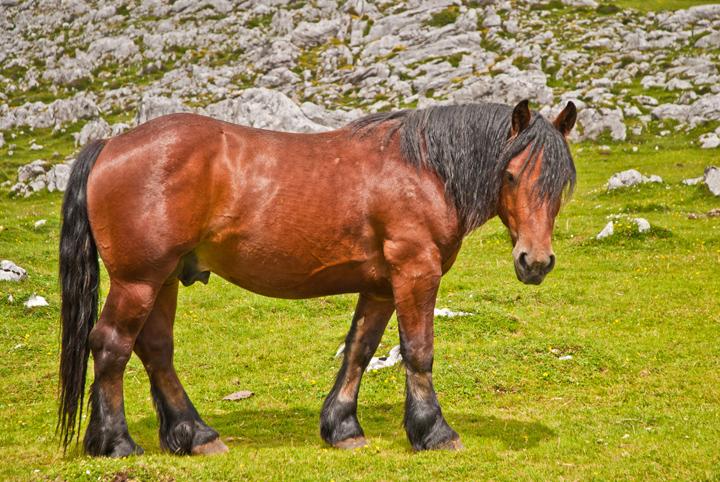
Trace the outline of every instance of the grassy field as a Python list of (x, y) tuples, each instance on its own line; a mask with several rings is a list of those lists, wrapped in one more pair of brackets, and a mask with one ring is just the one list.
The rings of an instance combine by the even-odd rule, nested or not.
[[(146, 375), (135, 357), (126, 374), (126, 408), (131, 432), (148, 453), (125, 460), (90, 459), (73, 452), (64, 457), (53, 434), (56, 408), (59, 300), (56, 279), (60, 194), (47, 194), (19, 200), (0, 198), (0, 255), (27, 268), (31, 277), (21, 284), (0, 284), (0, 448), (0, 479), (112, 480), (116, 475), (139, 479), (402, 479), (720, 479), (720, 285), (720, 219), (687, 219), (689, 212), (704, 212), (720, 205), (702, 186), (681, 186), (681, 179), (700, 175), (707, 164), (718, 163), (718, 152), (690, 148), (689, 137), (664, 138), (647, 135), (632, 153), (631, 144), (614, 144), (606, 155), (594, 143), (573, 146), (580, 179), (576, 193), (557, 221), (555, 248), (559, 265), (541, 287), (524, 286), (515, 279), (505, 230), (496, 219), (469, 237), (455, 267), (445, 278), (438, 306), (472, 313), (470, 317), (436, 320), (436, 386), (448, 420), (460, 434), (467, 448), (459, 453), (411, 453), (402, 428), (403, 370), (397, 367), (367, 374), (361, 391), (360, 418), (372, 445), (352, 453), (325, 448), (318, 434), (319, 409), (339, 364), (332, 356), (345, 335), (355, 300), (352, 296), (286, 302), (256, 296), (212, 277), (210, 284), (181, 290), (176, 339), (176, 367), (205, 420), (219, 430), (232, 451), (217, 458), (181, 458), (161, 454)], [(646, 237), (597, 242), (593, 239), (611, 214), (641, 215), (662, 229)], [(607, 194), (602, 185), (613, 172), (630, 167), (663, 176), (667, 183)], [(46, 296), (51, 307), (29, 311), (21, 304), (34, 292)], [(397, 322), (392, 320), (379, 351), (385, 354), (397, 341)], [(255, 397), (241, 402), (222, 402), (222, 396), (240, 389), (253, 390)], [(3, 173), (28, 160), (21, 154), (3, 160)], [(49, 220), (40, 230), (32, 227), (39, 218)]]
[[(667, 126), (647, 128), (643, 135), (618, 144), (602, 140), (573, 146), (578, 172), (577, 192), (558, 218), (554, 245), (558, 265), (541, 287), (521, 285), (514, 276), (508, 236), (498, 219), (469, 236), (456, 264), (443, 283), (437, 306), (472, 313), (466, 317), (436, 319), (435, 383), (447, 420), (460, 434), (467, 449), (460, 452), (412, 453), (402, 427), (404, 372), (400, 366), (366, 374), (361, 391), (359, 418), (372, 445), (350, 453), (327, 448), (319, 437), (319, 411), (340, 363), (332, 357), (347, 332), (356, 297), (350, 296), (294, 301), (264, 298), (239, 289), (214, 276), (208, 285), (181, 289), (176, 329), (176, 366), (188, 392), (204, 419), (220, 432), (231, 453), (214, 458), (176, 457), (161, 453), (147, 378), (137, 357), (132, 358), (125, 377), (126, 412), (131, 433), (147, 454), (123, 460), (90, 459), (75, 449), (64, 456), (55, 435), (60, 302), (56, 275), (61, 193), (47, 193), (20, 200), (0, 194), (0, 259), (10, 259), (29, 270), (29, 279), (21, 283), (0, 283), (0, 480), (220, 480), (224, 479), (371, 480), (534, 480), (643, 479), (720, 480), (720, 218), (688, 219), (688, 213), (704, 213), (720, 204), (703, 186), (683, 186), (681, 179), (700, 176), (707, 165), (720, 165), (720, 151), (692, 147), (700, 131), (663, 137), (655, 135)], [(79, 124), (62, 133), (45, 130), (5, 133), (6, 142), (16, 144), (13, 156), (0, 147), (0, 181), (15, 179), (17, 167), (39, 157), (57, 162), (73, 151), (71, 136)], [(593, 238), (614, 214), (647, 218), (655, 228), (649, 235), (597, 241)], [(666, 183), (607, 193), (603, 185), (614, 172), (630, 168), (662, 176)], [(615, 0), (613, 5), (651, 10), (680, 8), (710, 2), (683, 0)], [(398, 342), (397, 323), (393, 318), (377, 353), (385, 354)], [(22, 303), (35, 293), (47, 297), (50, 307), (28, 310)], [(256, 396), (239, 402), (222, 401), (223, 396), (238, 390), (252, 390)], [(41, 152), (28, 151), (32, 138), (45, 147)], [(603, 142), (611, 145), (610, 153), (600, 152)], [(36, 230), (34, 223), (42, 218), (48, 223)], [(130, 120), (131, 112), (110, 120)]]
[(689, 8), (698, 5), (715, 4), (719, 2), (716, 0), (641, 0), (615, 0), (611, 2), (603, 1), (599, 3), (606, 4), (613, 4), (619, 7), (630, 8), (634, 8), (643, 11), (650, 11), (673, 10)]

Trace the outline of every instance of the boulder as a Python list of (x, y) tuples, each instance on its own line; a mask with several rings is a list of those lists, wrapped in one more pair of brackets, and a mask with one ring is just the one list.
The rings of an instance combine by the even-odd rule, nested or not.
[(11, 261), (7, 260), (0, 260), (0, 281), (10, 281), (17, 282), (25, 280), (27, 278), (27, 274), (26, 270), (17, 265)]
[(588, 8), (595, 9), (598, 7), (598, 3), (594, 0), (562, 0), (563, 4), (568, 6), (575, 7)]
[(23, 305), (27, 308), (31, 308), (44, 307), (49, 306), (48, 302), (44, 297), (36, 295), (32, 295)]
[(620, 108), (601, 108), (597, 109), (590, 108), (579, 111), (577, 118), (578, 122), (582, 127), (582, 133), (577, 135), (577, 140), (597, 140), (604, 132), (609, 131), (612, 139), (618, 141), (625, 141), (627, 134), (623, 113)]
[(193, 111), (179, 99), (174, 97), (165, 97), (148, 95), (143, 96), (138, 106), (138, 111), (135, 120), (136, 126), (154, 118), (173, 113), (186, 112)]
[(294, 44), (300, 47), (310, 47), (322, 44), (338, 34), (338, 30), (340, 26), (340, 21), (336, 19), (330, 20), (322, 20), (318, 22), (311, 22), (301, 21), (294, 30), (291, 37)]
[(608, 190), (612, 190), (620, 188), (632, 186), (645, 183), (662, 183), (663, 181), (661, 177), (656, 175), (646, 176), (642, 175), (639, 171), (632, 169), (616, 173), (608, 180), (607, 187)]
[(504, 73), (494, 76), (484, 76), (478, 77), (451, 95), (452, 100), (457, 103), (486, 101), (504, 103), (513, 105), (525, 99), (531, 99), (536, 103), (545, 106), (552, 105), (554, 98), (552, 89), (547, 86), (547, 77), (542, 71), (531, 70), (529, 71), (519, 71), (508, 74)]
[(71, 166), (66, 163), (64, 164), (58, 164), (51, 167), (47, 174), (47, 189), (51, 192), (58, 191), (63, 192), (66, 190), (71, 170)]
[(707, 35), (702, 37), (695, 42), (695, 47), (700, 48), (720, 48), (720, 31), (715, 31)]
[(378, 370), (384, 368), (391, 367), (401, 362), (402, 358), (400, 347), (400, 345), (397, 345), (392, 348), (387, 356), (383, 357), (372, 357), (366, 369), (366, 372)]
[(73, 134), (75, 141), (75, 146), (78, 147), (86, 145), (90, 140), (106, 138), (112, 134), (112, 129), (108, 123), (102, 118), (98, 118), (90, 121), (83, 126), (79, 133)]
[(699, 137), (699, 141), (701, 145), (700, 147), (704, 149), (711, 149), (716, 148), (720, 146), (720, 137), (714, 132), (704, 134)]
[(329, 130), (329, 128), (309, 119), (296, 103), (280, 92), (263, 88), (251, 88), (245, 90), (237, 97), (224, 100), (206, 107), (203, 112), (209, 116), (230, 122), (260, 128), (285, 131), (300, 132), (317, 132)]
[(26, 183), (39, 176), (45, 174), (48, 163), (44, 160), (37, 160), (22, 166), (18, 170), (18, 174), (17, 178), (19, 183)]
[(88, 49), (88, 53), (91, 57), (98, 58), (109, 58), (115, 61), (124, 61), (139, 53), (139, 49), (132, 39), (126, 36), (119, 36), (117, 37), (103, 37), (98, 39), (91, 43)]
[(596, 239), (600, 240), (612, 236), (614, 233), (614, 223), (613, 221), (609, 221), (603, 229), (596, 235)]
[(711, 193), (716, 196), (720, 196), (720, 168), (713, 166), (709, 166), (711, 167), (706, 168), (704, 174), (704, 181)]

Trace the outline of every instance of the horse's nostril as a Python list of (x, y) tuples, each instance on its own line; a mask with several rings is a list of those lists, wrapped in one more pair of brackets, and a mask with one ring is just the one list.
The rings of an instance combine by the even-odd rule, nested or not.
[(518, 261), (520, 265), (523, 269), (528, 269), (529, 267), (527, 263), (527, 254), (526, 252), (522, 252), (519, 257), (518, 260)]
[(549, 258), (549, 260), (548, 264), (546, 268), (547, 272), (549, 272), (553, 269), (555, 265), (556, 259), (554, 254), (551, 254)]

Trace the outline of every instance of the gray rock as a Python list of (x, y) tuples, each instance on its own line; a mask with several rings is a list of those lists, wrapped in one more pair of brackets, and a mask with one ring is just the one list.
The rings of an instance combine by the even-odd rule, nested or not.
[(271, 22), (271, 29), (276, 35), (280, 36), (284, 36), (289, 34), (293, 31), (294, 27), (293, 20), (291, 13), (285, 10), (278, 10), (274, 15)]
[(638, 231), (638, 232), (642, 233), (650, 231), (651, 227), (650, 223), (644, 218), (634, 218), (633, 220), (637, 227)]
[(42, 74), (42, 78), (47, 81), (57, 84), (66, 85), (73, 85), (77, 84), (81, 81), (92, 78), (92, 70), (93, 66), (89, 56), (80, 51), (73, 57), (64, 56), (60, 59), (59, 64), (50, 63), (48, 67)]
[(704, 181), (711, 193), (716, 196), (720, 196), (720, 168), (713, 166), (709, 166), (711, 167), (706, 168), (704, 174)]
[(715, 121), (720, 120), (720, 93), (710, 93), (700, 97), (693, 103), (689, 105), (669, 104), (662, 104), (652, 110), (651, 114), (654, 119), (669, 119), (676, 120), (684, 124), (688, 124), (692, 127), (707, 121)]
[(240, 391), (234, 392), (224, 397), (223, 396), (223, 400), (230, 401), (237, 401), (246, 399), (251, 397), (255, 394), (251, 391), (245, 390)]
[(178, 13), (180, 12), (187, 13), (197, 12), (208, 7), (220, 13), (229, 13), (232, 9), (232, 4), (226, 0), (178, 0), (172, 4), (171, 11)]
[(609, 221), (603, 229), (596, 235), (596, 239), (600, 240), (612, 236), (614, 233), (614, 223), (613, 221)]
[(264, 88), (250, 88), (242, 92), (238, 97), (224, 100), (206, 107), (203, 112), (210, 116), (233, 123), (248, 125), (253, 127), (285, 131), (302, 132), (317, 132), (329, 130), (326, 126), (311, 121), (296, 104), (282, 93)]
[(66, 190), (71, 170), (71, 166), (67, 164), (58, 164), (51, 167), (47, 174), (47, 189), (51, 192), (58, 191), (63, 192)]
[(149, 95), (142, 98), (138, 106), (138, 111), (135, 120), (135, 124), (138, 125), (154, 118), (173, 113), (189, 112), (193, 111), (179, 99), (174, 97), (162, 97)]
[(26, 270), (17, 265), (11, 261), (7, 260), (0, 260), (0, 281), (10, 281), (17, 282), (25, 280), (27, 278), (27, 274)]
[(400, 345), (396, 345), (391, 349), (389, 354), (384, 357), (372, 357), (366, 369), (366, 372), (373, 371), (394, 366), (402, 361), (402, 357), (400, 347)]
[(646, 95), (639, 95), (633, 97), (636, 101), (642, 105), (647, 106), (658, 106), (659, 103), (658, 100), (653, 97)]
[(706, 149), (711, 149), (716, 148), (720, 146), (720, 138), (716, 133), (712, 132), (713, 133), (707, 133), (700, 136), (699, 141), (701, 144), (701, 148)]
[(92, 57), (96, 58), (108, 57), (116, 61), (124, 61), (139, 53), (139, 50), (131, 38), (124, 36), (106, 37), (98, 39), (91, 43), (88, 50), (88, 54)]
[(325, 42), (334, 36), (337, 36), (340, 25), (339, 20), (322, 20), (318, 22), (308, 22), (304, 21), (299, 23), (292, 33), (292, 40), (295, 45), (305, 47), (319, 45)]
[(482, 101), (506, 103), (513, 105), (524, 99), (530, 99), (541, 105), (552, 105), (554, 97), (552, 89), (547, 86), (547, 78), (543, 71), (518, 71), (511, 74), (500, 74), (493, 77), (485, 76), (474, 78), (468, 84), (451, 95), (452, 100), (457, 103)]
[(667, 82), (666, 87), (665, 85), (666, 90), (689, 90), (693, 88), (693, 85), (689, 81), (677, 78), (673, 78)]
[(646, 176), (643, 175), (638, 171), (634, 169), (627, 170), (616, 173), (608, 180), (607, 187), (608, 190), (612, 190), (620, 188), (632, 186), (645, 183), (662, 183), (663, 181), (661, 177), (656, 175)]
[(25, 301), (24, 306), (27, 308), (34, 308), (50, 306), (44, 297), (33, 294), (29, 299)]
[(672, 29), (679, 29), (684, 27), (689, 24), (704, 20), (707, 21), (720, 18), (720, 5), (704, 5), (692, 7), (684, 10), (679, 10), (660, 22), (661, 24)]
[(482, 22), (483, 27), (487, 28), (500, 27), (502, 24), (502, 18), (493, 10), (488, 11), (487, 10)]
[(578, 140), (596, 140), (600, 135), (606, 131), (610, 131), (611, 139), (618, 141), (625, 141), (627, 134), (622, 111), (618, 108), (613, 109), (607, 108), (603, 108), (595, 109), (589, 108), (579, 111), (577, 118), (578, 122), (582, 127), (582, 134), (577, 134)]
[(299, 82), (300, 82), (300, 77), (286, 67), (277, 67), (260, 77), (257, 81), (257, 85), (261, 87), (266, 87), (270, 88), (286, 86), (290, 86)]
[(98, 107), (95, 102), (95, 94), (81, 92), (70, 98), (58, 99), (49, 104), (38, 102), (29, 102), (17, 107), (4, 111), (0, 105), (0, 130), (8, 130), (14, 127), (46, 128), (50, 127), (59, 128), (65, 124), (88, 118), (96, 117), (99, 111)]
[(26, 183), (39, 176), (45, 174), (48, 163), (44, 160), (37, 160), (22, 166), (18, 170), (18, 182), (22, 183)]
[(594, 9), (598, 7), (598, 3), (594, 0), (562, 0), (563, 4), (568, 6), (577, 7), (590, 8)]
[(695, 42), (695, 47), (700, 48), (720, 48), (720, 31), (715, 31), (707, 35), (702, 37)]
[(124, 123), (116, 123), (111, 126), (111, 130), (110, 137), (113, 137), (123, 133), (131, 128), (130, 124)]
[(75, 141), (75, 146), (77, 147), (86, 145), (90, 140), (106, 138), (112, 134), (112, 129), (108, 123), (102, 118), (97, 118), (85, 124), (79, 133), (73, 134)]

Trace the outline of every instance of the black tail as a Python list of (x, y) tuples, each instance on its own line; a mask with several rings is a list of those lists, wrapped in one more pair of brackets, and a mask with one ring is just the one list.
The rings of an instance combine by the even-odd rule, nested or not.
[(89, 352), (88, 336), (98, 316), (99, 265), (97, 251), (88, 216), (86, 194), (88, 176), (105, 144), (105, 140), (94, 140), (81, 151), (72, 168), (62, 206), (62, 224), (59, 253), (59, 270), (62, 295), (62, 344), (60, 362), (60, 394), (58, 414), (58, 426), (64, 449), (71, 443), (81, 422), (85, 391), (85, 384)]

